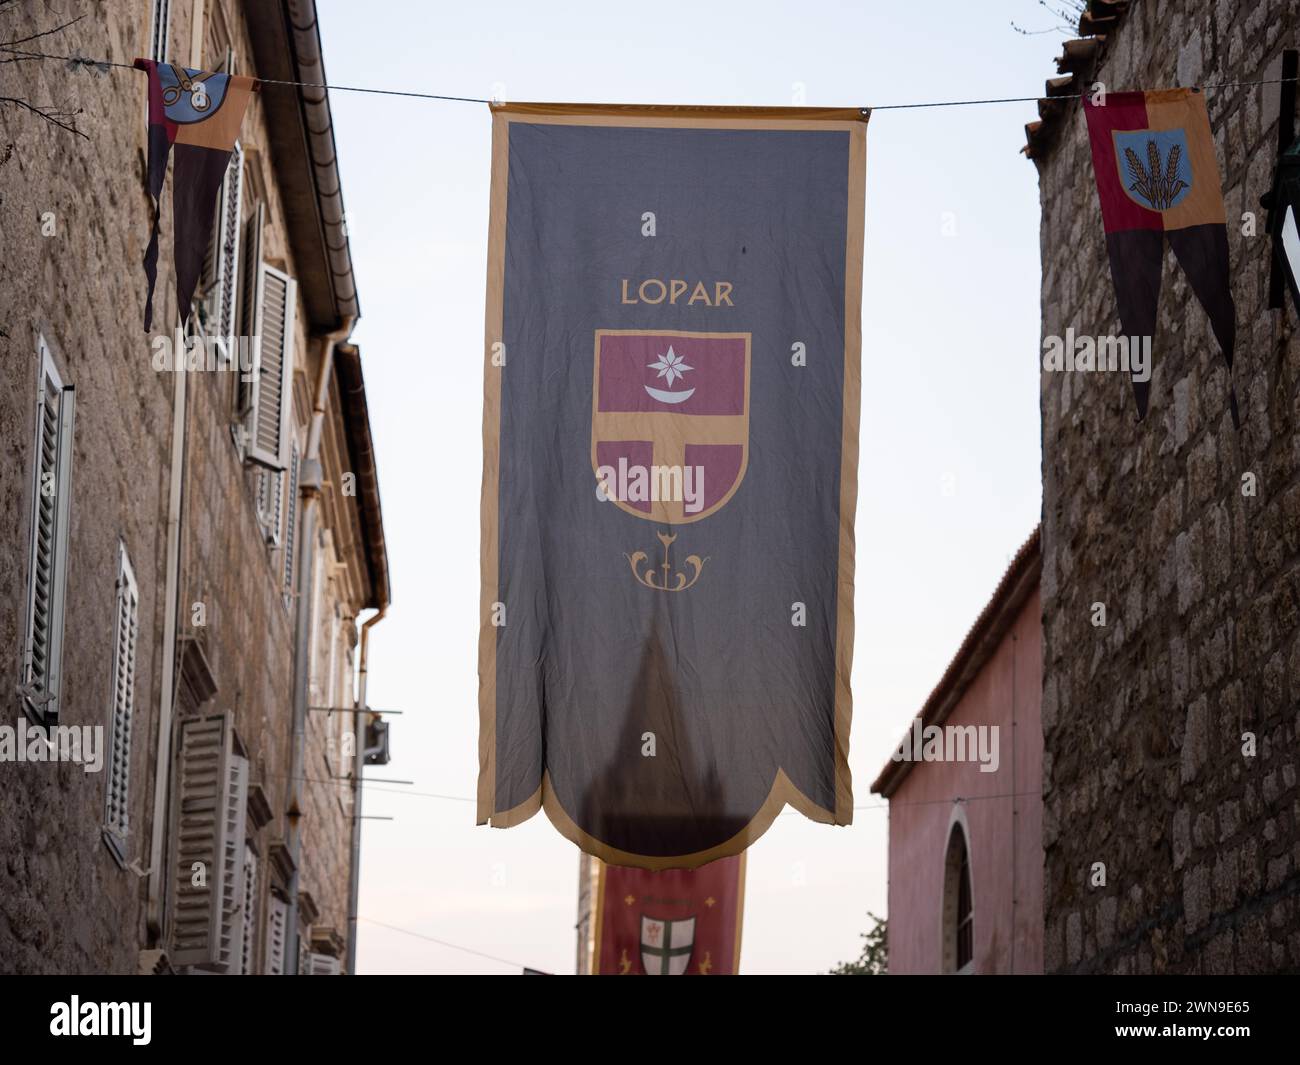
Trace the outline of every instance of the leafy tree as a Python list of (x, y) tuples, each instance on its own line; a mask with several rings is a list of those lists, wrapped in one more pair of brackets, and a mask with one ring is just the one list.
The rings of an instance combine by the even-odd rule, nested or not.
[(867, 932), (860, 934), (864, 941), (859, 959), (842, 963), (830, 970), (830, 975), (883, 975), (887, 973), (887, 920), (868, 912), (868, 918), (875, 923)]

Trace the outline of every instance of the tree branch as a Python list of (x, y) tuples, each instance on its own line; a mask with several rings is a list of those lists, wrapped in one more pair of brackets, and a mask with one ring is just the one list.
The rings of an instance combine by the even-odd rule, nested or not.
[(30, 35), (26, 37), (0, 42), (0, 45), (10, 47), (35, 40), (58, 33), (82, 20), (86, 16), (82, 15), (59, 26)]
[(65, 111), (39, 107), (19, 98), (0, 97), (0, 105), (7, 104), (16, 105), (29, 111), (51, 124), (84, 139), (90, 139), (87, 135), (79, 130), (67, 120), (72, 119), (82, 111)]

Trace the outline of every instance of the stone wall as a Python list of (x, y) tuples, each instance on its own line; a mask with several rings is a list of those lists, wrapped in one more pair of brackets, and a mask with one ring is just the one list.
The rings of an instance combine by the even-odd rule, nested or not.
[[(153, 945), (146, 927), (145, 902), (148, 866), (159, 722), (173, 375), (153, 370), (150, 337), (142, 331), (144, 280), (141, 265), (151, 212), (145, 189), (144, 75), (127, 70), (68, 72), (61, 62), (0, 65), (0, 94), (68, 106), (88, 140), (52, 128), (27, 112), (0, 106), (0, 362), (6, 370), (0, 410), (0, 676), (19, 676), (26, 610), (38, 333), (48, 339), (63, 379), (77, 389), (65, 651), (65, 724), (109, 724), (118, 543), (126, 543), (141, 595), (127, 863), (118, 863), (103, 840), (106, 773), (86, 774), (78, 766), (0, 764), (0, 972), (136, 972), (140, 949)], [(231, 431), (236, 411), (234, 374), (198, 373), (188, 376), (178, 627), (182, 643), (199, 642), (217, 690), (203, 700), (178, 699), (178, 714), (229, 712), (271, 819), (250, 836), (259, 857), (259, 948), (270, 885), (287, 886), (270, 857), (289, 832), (296, 595), (286, 595), (283, 548), (266, 546), (256, 512), (257, 472), (244, 464)], [(319, 924), (346, 937), (352, 813), (340, 738), (353, 715), (308, 714), (300, 889), (311, 894)], [(322, 521), (337, 549), (325, 625), (338, 603), (339, 655), (355, 644), (354, 619), (367, 593), (357, 502), (339, 489), (350, 457), (335, 383), (324, 430)], [(263, 258), (296, 277), (323, 266), (297, 260), (285, 234), (285, 208), (276, 178), (276, 154), (303, 150), (301, 145), (273, 145), (256, 95), (240, 135), (246, 158), (245, 220), (258, 200), (266, 205)], [(117, 0), (106, 6), (82, 3), (89, 17), (48, 42), (59, 50), (129, 62), (148, 38), (151, 5), (145, 0)], [(203, 37), (205, 65), (218, 66), (232, 46), (241, 72), (250, 73), (253, 53), (237, 0), (208, 0)], [(304, 437), (321, 353), (300, 307), (296, 322), (295, 427)], [(175, 321), (170, 178), (166, 193), (154, 321), (160, 333)], [(54, 14), (41, 4), (0, 11), (0, 39), (25, 36), (81, 13)], [(191, 4), (172, 4), (171, 57), (189, 59)], [(350, 668), (338, 671), (335, 705), (351, 705)], [(20, 710), (15, 694), (1, 700), (0, 724), (13, 725)], [(56, 236), (41, 236), (42, 214), (55, 214)]]
[[(1300, 478), (1300, 355), (1294, 308), (1267, 310), (1270, 251), (1258, 198), (1269, 189), (1276, 151), (1277, 85), (1208, 89), (1207, 101), (1223, 177), (1238, 333), (1234, 378), (1245, 424), (1235, 432), (1228, 412), (1225, 367), (1205, 316), (1171, 255), (1165, 259), (1149, 415), (1139, 424), (1128, 379), (1118, 374), (1042, 373), (1043, 495), (1045, 966), (1048, 972), (1185, 973), (1271, 972), (1300, 969)], [(1094, 77), (1111, 91), (1277, 78), (1279, 51), (1300, 46), (1300, 10), (1283, 0), (1207, 3), (1136, 0), (1110, 39)], [(1083, 113), (1075, 103), (1064, 112), (1054, 144), (1040, 156), (1043, 335), (1120, 333)], [(1256, 236), (1243, 233), (1243, 211), (1258, 214)], [(1106, 625), (1094, 626), (1094, 603), (1106, 604)], [(1243, 733), (1255, 735), (1256, 754), (1243, 756)], [(1105, 864), (1105, 884), (1094, 886), (1094, 862)], [(1255, 475), (1257, 494), (1242, 494), (1246, 473)]]
[[(0, 413), (0, 676), (4, 677), (0, 724), (14, 726), (22, 712), (14, 688), (21, 666), (27, 598), (39, 333), (45, 335), (63, 380), (77, 389), (64, 663), (66, 679), (62, 724), (109, 725), (118, 544), (125, 542), (139, 587), (141, 634), (162, 630), (167, 476), (171, 415), (171, 381), (151, 370), (147, 337), (142, 330), (143, 276), (140, 267), (151, 218), (144, 183), (145, 128), (140, 82), (132, 72), (70, 73), (57, 62), (0, 65), (0, 94), (79, 110), (78, 127), (112, 133), (84, 141), (12, 106), (0, 106), (0, 365), (4, 368)], [(144, 880), (115, 861), (103, 839), (106, 773), (88, 774), (75, 765), (0, 763), (0, 971), (134, 971), (144, 932)], [(159, 641), (141, 638), (138, 657), (128, 855), (147, 869), (160, 669)], [(132, 3), (103, 24), (89, 18), (47, 42), (63, 50), (127, 57), (148, 31), (148, 4)], [(0, 12), (0, 38), (9, 39), (53, 27), (77, 14), (21, 3)], [(158, 318), (169, 321), (175, 306), (167, 273), (160, 277)], [(42, 236), (42, 214), (54, 212), (55, 235)]]

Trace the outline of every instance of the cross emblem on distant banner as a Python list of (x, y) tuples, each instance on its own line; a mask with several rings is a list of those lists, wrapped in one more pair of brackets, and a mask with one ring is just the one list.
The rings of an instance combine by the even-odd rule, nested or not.
[(648, 975), (680, 975), (685, 973), (693, 950), (695, 918), (673, 920), (648, 918), (643, 916), (640, 948), (643, 966)]

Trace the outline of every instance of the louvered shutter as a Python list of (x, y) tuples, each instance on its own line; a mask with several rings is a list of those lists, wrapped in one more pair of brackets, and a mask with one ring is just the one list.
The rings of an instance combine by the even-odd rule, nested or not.
[(254, 959), (258, 921), (258, 910), (257, 906), (258, 894), (258, 857), (256, 851), (251, 842), (245, 846), (242, 906), (242, 922), (240, 960), (240, 973), (251, 974), (255, 972)]
[(221, 922), (216, 967), (221, 972), (238, 976), (243, 939), (243, 908), (244, 896), (246, 807), (249, 766), (247, 759), (232, 754), (229, 764), (226, 789), (223, 795), (223, 842), (224, 850), (221, 891)]
[(284, 544), (284, 593), (286, 606), (291, 606), (295, 588), (298, 502), (300, 458), (297, 442), (292, 443), (287, 487)]
[(170, 15), (170, 0), (153, 0), (150, 34), (150, 44), (149, 57), (158, 62), (166, 62), (167, 57)]
[(340, 975), (340, 964), (339, 959), (320, 953), (308, 953), (307, 962), (302, 971), (306, 975)]
[[(172, 884), (171, 959), (174, 965), (211, 965), (219, 961), (223, 920), (222, 902), (225, 885), (226, 835), (233, 754), (230, 715), (222, 714), (180, 720), (172, 820)], [(198, 863), (204, 874), (201, 883), (195, 883)]]
[(268, 915), (266, 953), (266, 973), (270, 975), (284, 975), (288, 914), (288, 902), (276, 895), (271, 895), (268, 904)]
[(70, 511), (75, 405), (75, 392), (71, 386), (63, 386), (43, 339), (40, 343), (41, 375), (37, 398), (32, 517), (30, 535), (28, 616), (24, 653), (22, 688), (26, 710), (39, 724), (56, 724), (60, 708), (62, 652)]
[[(262, 234), (264, 229), (266, 212), (264, 204), (259, 203), (246, 225), (242, 243), (240, 314), (240, 336), (249, 344), (248, 351), (251, 363), (250, 370), (256, 369), (256, 352), (252, 344), (252, 338), (258, 334), (257, 317), (258, 288), (261, 276), (259, 267), (262, 256)], [(252, 405), (252, 374), (241, 365), (236, 402), (236, 414), (245, 419)]]
[(110, 739), (106, 811), (106, 827), (122, 846), (121, 858), (125, 858), (124, 849), (129, 830), (129, 795), (132, 729), (135, 697), (135, 677), (138, 637), (139, 592), (126, 549), (123, 543), (119, 548), (115, 645), (113, 662), (112, 697), (110, 709)]
[(232, 151), (218, 199), (213, 229), (205, 261), (204, 284), (206, 311), (206, 332), (225, 343), (237, 333), (239, 303), (239, 276), (242, 221), (243, 149), (237, 142)]
[(257, 512), (265, 541), (272, 546), (277, 546), (281, 543), (282, 533), (284, 486), (287, 471), (260, 469), (257, 473)]
[(293, 339), (296, 303), (296, 282), (286, 274), (261, 262), (255, 305), (255, 344), (257, 368), (252, 382), (250, 407), (247, 417), (247, 458), (273, 470), (283, 470), (288, 463), (293, 371)]

